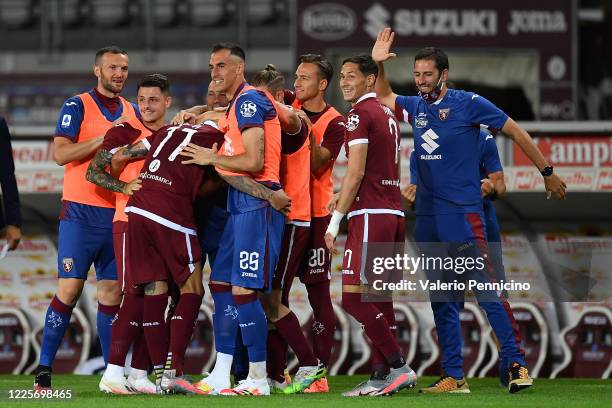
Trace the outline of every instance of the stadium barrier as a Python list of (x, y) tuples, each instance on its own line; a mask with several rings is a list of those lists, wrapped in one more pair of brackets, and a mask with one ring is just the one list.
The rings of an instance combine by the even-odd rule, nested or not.
[(0, 373), (6, 373), (19, 374), (27, 362), (30, 356), (30, 346), (31, 326), (22, 310), (16, 308), (0, 307), (0, 343), (3, 347), (0, 351)]
[(567, 327), (560, 333), (564, 355), (564, 360), (551, 374), (551, 379), (563, 375), (573, 377), (592, 377), (605, 379), (609, 378), (612, 371), (612, 313), (609, 308), (598, 306), (586, 306), (579, 314), (577, 322), (573, 325)]

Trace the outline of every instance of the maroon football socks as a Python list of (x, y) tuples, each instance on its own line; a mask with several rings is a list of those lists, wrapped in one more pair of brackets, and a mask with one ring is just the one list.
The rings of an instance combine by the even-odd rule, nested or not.
[(319, 283), (310, 285), (306, 285), (310, 304), (313, 309), (314, 319), (313, 325), (311, 329), (313, 333), (313, 347), (315, 356), (326, 366), (328, 366), (333, 346), (336, 319), (330, 295), (329, 281)]
[(166, 369), (172, 369), (176, 370), (176, 375), (179, 376), (183, 374), (183, 367), (185, 354), (189, 341), (193, 335), (194, 325), (198, 315), (202, 301), (203, 296), (193, 293), (183, 293), (180, 297), (173, 315), (170, 322), (170, 334), (169, 349), (166, 364)]

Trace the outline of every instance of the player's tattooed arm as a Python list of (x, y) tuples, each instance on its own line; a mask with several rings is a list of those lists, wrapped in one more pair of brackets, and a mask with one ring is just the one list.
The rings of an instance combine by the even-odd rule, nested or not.
[(264, 139), (264, 133), (262, 132), (259, 137), (259, 157), (258, 159), (261, 163), (262, 168), (264, 163), (265, 158)]
[(254, 197), (262, 199), (268, 201), (274, 191), (263, 185), (257, 182), (251, 178), (247, 176), (231, 176), (220, 174), (221, 178), (237, 190), (250, 195)]
[(94, 184), (111, 191), (131, 195), (141, 188), (141, 182), (138, 178), (128, 183), (119, 180), (111, 175), (107, 170), (114, 155), (109, 151), (104, 149), (100, 149), (91, 161), (86, 172), (86, 179)]
[(275, 191), (259, 183), (247, 176), (230, 176), (220, 174), (221, 178), (234, 188), (242, 192), (257, 198), (268, 201), (273, 208), (285, 214), (289, 212), (291, 203), (291, 199), (282, 189)]
[(126, 183), (123, 182), (111, 176), (106, 170), (111, 162), (113, 155), (110, 151), (103, 149), (99, 149), (89, 164), (86, 174), (86, 179), (91, 182), (103, 188), (116, 192), (122, 192)]
[(145, 157), (148, 153), (148, 149), (142, 141), (137, 143), (136, 143), (129, 146), (122, 151), (122, 156), (131, 159), (141, 159)]

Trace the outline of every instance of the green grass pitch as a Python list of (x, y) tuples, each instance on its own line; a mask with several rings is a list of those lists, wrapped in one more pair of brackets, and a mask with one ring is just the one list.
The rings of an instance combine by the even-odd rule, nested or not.
[(392, 397), (371, 397), (349, 398), (342, 397), (340, 393), (350, 388), (366, 377), (360, 376), (342, 376), (330, 377), (329, 382), (331, 389), (329, 394), (301, 395), (288, 396), (282, 395), (274, 395), (267, 397), (178, 396), (158, 396), (140, 395), (132, 396), (106, 395), (98, 391), (99, 376), (55, 375), (53, 379), (55, 390), (70, 389), (74, 395), (72, 400), (50, 400), (46, 401), (30, 400), (13, 401), (8, 398), (8, 389), (31, 389), (33, 376), (0, 375), (0, 407), (81, 407), (90, 408), (94, 407), (117, 408), (121, 407), (144, 408), (162, 407), (175, 408), (204, 406), (208, 407), (274, 408), (323, 407), (327, 408), (368, 407), (437, 408), (465, 408), (506, 407), (519, 408), (538, 407), (570, 408), (589, 407), (612, 407), (612, 380), (582, 379), (536, 379), (533, 387), (512, 395), (498, 385), (497, 379), (492, 378), (468, 380), (472, 394), (440, 395), (426, 395), (418, 393), (418, 388), (434, 381), (433, 377), (421, 377), (416, 389), (402, 391)]

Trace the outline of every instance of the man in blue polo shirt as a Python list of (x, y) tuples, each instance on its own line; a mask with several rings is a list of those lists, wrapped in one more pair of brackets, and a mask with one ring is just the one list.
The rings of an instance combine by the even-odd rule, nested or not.
[[(449, 89), (445, 86), (448, 76), (448, 58), (442, 50), (431, 47), (420, 50), (415, 57), (414, 76), (419, 96), (399, 96), (394, 94), (385, 75), (383, 62), (395, 56), (390, 50), (395, 34), (387, 28), (380, 32), (372, 51), (372, 57), (379, 65), (379, 75), (376, 85), (376, 93), (381, 102), (395, 111), (397, 115), (412, 125), (415, 143), (416, 169), (419, 185), (416, 194), (416, 213), (415, 240), (420, 243), (446, 243), (451, 250), (447, 255), (463, 255), (460, 251), (470, 251), (469, 256), (487, 257), (487, 249), (479, 174), (480, 157), (478, 147), (480, 124), (484, 124), (493, 132), (500, 130), (514, 140), (542, 173), (548, 198), (553, 194), (559, 199), (564, 199), (566, 185), (554, 172), (529, 135), (501, 110), (484, 98), (474, 93)], [(432, 386), (422, 389), (425, 393), (470, 392), (463, 374), (461, 349), (462, 345), (459, 312), (462, 302), (455, 299), (436, 301), (432, 298), (432, 308), (442, 352), (442, 366), (445, 373)], [(480, 304), (486, 314), (500, 343), (502, 357), (508, 358), (509, 391), (513, 393), (532, 385), (516, 333), (516, 326), (509, 305), (503, 297), (492, 299), (490, 293), (485, 302), (479, 296)]]

